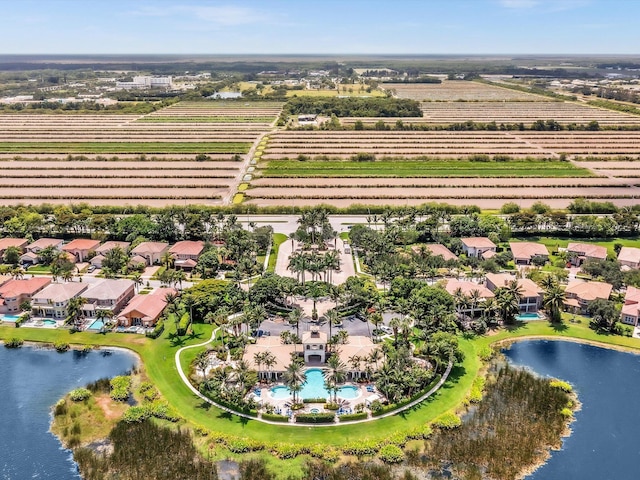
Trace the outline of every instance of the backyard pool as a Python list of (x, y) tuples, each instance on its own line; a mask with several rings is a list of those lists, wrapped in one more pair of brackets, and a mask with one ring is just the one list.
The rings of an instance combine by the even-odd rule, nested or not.
[(3, 319), (4, 321), (15, 322), (20, 318), (19, 316), (11, 315), (3, 315), (2, 319)]
[(525, 321), (540, 320), (545, 318), (544, 316), (538, 313), (534, 312), (532, 313), (528, 312), (526, 313), (522, 313), (516, 316), (516, 320), (521, 321)]
[[(327, 398), (331, 395), (325, 388), (323, 374), (321, 369), (314, 368), (307, 370), (305, 374), (306, 380), (299, 394), (300, 399), (319, 398)], [(344, 386), (339, 389), (337, 394), (339, 398), (348, 399), (354, 399), (358, 397), (360, 393), (358, 387), (352, 386)], [(291, 393), (286, 386), (276, 386), (271, 389), (271, 396), (275, 399), (285, 399), (290, 397)]]
[(88, 330), (92, 330), (99, 331), (103, 328), (104, 324), (105, 323), (101, 320), (95, 320), (88, 328)]
[(45, 326), (50, 326), (54, 327), (57, 326), (57, 322), (54, 320), (46, 319), (42, 321)]

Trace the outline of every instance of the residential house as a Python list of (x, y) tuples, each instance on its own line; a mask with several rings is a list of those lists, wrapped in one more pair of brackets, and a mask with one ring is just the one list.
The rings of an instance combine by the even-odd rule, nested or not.
[(59, 319), (65, 319), (68, 315), (68, 304), (71, 299), (79, 296), (88, 289), (89, 284), (77, 282), (70, 282), (68, 283), (59, 283), (51, 284), (46, 287), (33, 296), (32, 304), (32, 308), (34, 315)]
[(204, 248), (204, 242), (200, 241), (179, 241), (168, 250), (174, 258), (174, 266), (176, 269), (191, 270), (196, 266), (198, 259)]
[(620, 251), (618, 256), (618, 260), (622, 266), (626, 266), (632, 269), (636, 269), (640, 268), (640, 248), (630, 247), (622, 247)]
[(520, 312), (525, 313), (535, 313), (542, 307), (544, 290), (530, 279), (518, 279), (513, 275), (506, 273), (486, 273), (486, 285), (488, 289), (495, 293), (498, 288), (502, 288), (509, 287), (512, 282), (516, 281), (520, 292), (519, 307)]
[(139, 256), (144, 258), (147, 266), (159, 263), (164, 254), (169, 251), (169, 247), (168, 243), (162, 242), (143, 242), (131, 250), (132, 255)]
[(51, 283), (51, 279), (43, 277), (35, 277), (27, 279), (11, 279), (4, 281), (0, 287), (0, 313), (5, 314), (16, 314), (20, 312), (20, 305), (26, 302), (31, 302), (33, 296), (39, 292)]
[(128, 304), (117, 317), (119, 325), (128, 327), (132, 326), (151, 327), (155, 326), (167, 305), (166, 299), (166, 295), (170, 293), (175, 295), (177, 291), (171, 288), (160, 288), (147, 295), (135, 295)]
[(102, 254), (98, 254), (91, 258), (91, 259), (89, 263), (93, 266), (97, 268), (102, 268), (103, 261), (104, 261), (106, 257)]
[(12, 247), (17, 247), (20, 251), (22, 253), (29, 242), (23, 238), (0, 238), (0, 257), (2, 257), (7, 248)]
[(134, 288), (134, 282), (126, 279), (107, 279), (92, 285), (83, 293), (83, 297), (87, 300), (83, 308), (83, 312), (86, 317), (96, 317), (97, 310), (108, 310), (115, 314), (119, 313), (133, 297), (135, 293)]
[(427, 252), (433, 256), (439, 256), (443, 257), (444, 261), (453, 260), (458, 260), (458, 257), (454, 254), (445, 246), (441, 244), (426, 244), (422, 245), (417, 245), (412, 247), (412, 251), (417, 254), (421, 254), (423, 250)]
[(62, 250), (73, 255), (75, 258), (75, 262), (84, 262), (92, 251), (95, 253), (96, 248), (98, 248), (101, 242), (97, 240), (87, 239), (75, 239), (70, 242), (62, 247)]
[(461, 238), (464, 253), (469, 257), (481, 258), (485, 252), (496, 252), (497, 247), (489, 238), (485, 237), (471, 237), (467, 238)]
[(549, 258), (549, 253), (546, 246), (540, 243), (528, 242), (510, 242), (510, 248), (516, 265), (530, 265), (535, 257), (542, 259), (546, 262)]
[(455, 279), (449, 279), (445, 286), (446, 291), (455, 297), (461, 294), (466, 300), (466, 304), (457, 306), (458, 312), (471, 316), (477, 316), (481, 314), (483, 310), (483, 305), (487, 299), (494, 298), (495, 294), (484, 285), (468, 281), (462, 281)]
[(624, 304), (621, 311), (621, 322), (633, 326), (638, 326), (638, 321), (640, 317), (640, 289), (632, 286), (628, 286), (626, 291)]
[(26, 251), (32, 253), (37, 254), (43, 249), (51, 247), (58, 251), (62, 250), (63, 243), (64, 243), (62, 239), (48, 238), (40, 238), (26, 246)]
[(607, 256), (607, 251), (606, 247), (591, 244), (575, 243), (569, 243), (566, 250), (568, 254), (568, 262), (575, 266), (580, 266), (584, 261), (589, 259), (602, 260), (606, 260)]
[(589, 281), (584, 281), (577, 279), (569, 282), (565, 290), (565, 295), (566, 299), (564, 302), (565, 308), (573, 313), (586, 314), (589, 304), (595, 300), (600, 299), (608, 300), (610, 296), (613, 288), (611, 284), (603, 282)]
[(120, 248), (126, 252), (130, 246), (130, 242), (116, 241), (108, 241), (95, 249), (96, 255), (104, 255), (115, 248)]

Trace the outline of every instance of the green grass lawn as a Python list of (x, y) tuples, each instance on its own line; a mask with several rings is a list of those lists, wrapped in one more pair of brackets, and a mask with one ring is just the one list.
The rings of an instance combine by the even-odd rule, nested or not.
[(34, 265), (36, 266), (32, 266), (27, 269), (27, 273), (37, 273), (35, 274), (42, 273), (50, 273), (50, 266), (46, 265)]
[(286, 160), (273, 160), (261, 166), (261, 173), (263, 177), (426, 177), (568, 177), (588, 177), (594, 175), (586, 169), (576, 167), (566, 162), (554, 161), (520, 161), (516, 160), (505, 162), (474, 162), (463, 160), (409, 160), (363, 162), (347, 161), (308, 161)]
[(279, 248), (280, 245), (288, 239), (288, 237), (286, 234), (278, 233), (273, 233), (273, 241), (272, 248), (269, 259), (267, 270), (269, 272), (274, 272), (275, 270)]
[(640, 237), (631, 237), (607, 239), (586, 239), (566, 237), (527, 237), (518, 238), (514, 237), (514, 240), (518, 240), (536, 242), (544, 244), (551, 251), (557, 251), (557, 248), (566, 248), (569, 243), (577, 243), (594, 244), (606, 247), (609, 255), (616, 256), (614, 246), (617, 242), (623, 246), (636, 247), (640, 248)]
[(136, 154), (171, 153), (247, 153), (251, 147), (251, 143), (241, 142), (0, 142), (0, 151), (7, 153), (67, 153), (71, 154), (84, 153), (132, 153)]

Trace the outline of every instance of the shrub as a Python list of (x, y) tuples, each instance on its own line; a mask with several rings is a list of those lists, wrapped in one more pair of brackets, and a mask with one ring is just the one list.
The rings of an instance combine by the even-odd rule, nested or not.
[(401, 448), (396, 445), (389, 444), (382, 447), (379, 452), (379, 457), (384, 463), (391, 464), (402, 463), (400, 462), (404, 461), (405, 456)]
[(309, 454), (315, 458), (322, 459), (333, 464), (339, 460), (341, 455), (339, 451), (332, 447), (325, 445), (315, 445), (309, 448)]
[(87, 399), (91, 396), (91, 392), (88, 389), (84, 388), (77, 388), (79, 389), (72, 390), (69, 395), (71, 400), (75, 402), (83, 401)]
[(561, 410), (561, 415), (562, 415), (567, 418), (571, 418), (573, 415), (573, 411), (569, 408), (565, 408)]
[(550, 382), (550, 386), (554, 388), (557, 388), (561, 390), (566, 393), (570, 393), (573, 391), (572, 386), (568, 383), (563, 381), (557, 380), (553, 380)]
[(9, 339), (4, 344), (6, 348), (18, 348), (22, 346), (24, 342), (22, 339), (14, 337), (13, 337)]
[(297, 456), (308, 452), (307, 447), (299, 445), (288, 443), (274, 444), (272, 448), (272, 453), (276, 455), (279, 459), (289, 459), (297, 457)]
[(307, 398), (303, 399), (303, 403), (307, 404), (310, 403), (323, 403), (323, 405), (326, 401), (326, 398), (320, 397), (316, 398)]
[(54, 343), (54, 347), (57, 352), (64, 352), (68, 351), (70, 347), (68, 343), (61, 341), (59, 341)]
[(146, 336), (153, 339), (157, 338), (161, 335), (164, 330), (164, 322), (161, 318), (157, 323), (152, 331), (146, 333)]
[(436, 419), (433, 423), (433, 425), (439, 428), (447, 430), (453, 429), (461, 426), (462, 424), (461, 420), (458, 416), (453, 413), (449, 412), (444, 414)]
[(125, 401), (129, 398), (130, 392), (131, 378), (128, 376), (117, 376), (110, 380), (111, 391), (110, 395), (113, 400), (118, 401)]
[(343, 453), (347, 455), (363, 456), (368, 455), (374, 455), (380, 449), (380, 445), (376, 442), (369, 440), (361, 440), (345, 445), (343, 448)]
[(123, 421), (127, 423), (139, 423), (145, 420), (149, 417), (149, 413), (148, 409), (142, 406), (133, 406), (126, 410), (123, 416)]
[(264, 445), (256, 441), (250, 439), (240, 438), (235, 438), (232, 440), (227, 442), (227, 448), (233, 453), (246, 453), (252, 451), (258, 451), (264, 449)]
[(335, 419), (335, 414), (331, 413), (301, 413), (296, 416), (296, 423), (333, 423)]
[(58, 416), (65, 415), (68, 411), (66, 401), (63, 399), (61, 399), (55, 404), (54, 409), (54, 416)]
[(190, 316), (188, 312), (185, 312), (180, 319), (178, 325), (177, 332), (179, 336), (182, 336), (186, 334), (187, 329), (190, 322)]
[(263, 413), (261, 418), (268, 421), (280, 422), (284, 423), (289, 421), (289, 417), (281, 415), (265, 413)]
[(340, 422), (346, 422), (366, 419), (368, 416), (366, 412), (362, 412), (362, 413), (349, 414), (341, 415), (339, 418)]

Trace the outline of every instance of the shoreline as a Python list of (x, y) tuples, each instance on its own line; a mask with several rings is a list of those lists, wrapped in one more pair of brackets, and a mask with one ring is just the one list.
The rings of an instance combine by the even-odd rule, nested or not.
[(491, 346), (495, 345), (500, 346), (503, 344), (510, 344), (518, 341), (537, 340), (564, 341), (590, 345), (596, 347), (609, 349), (636, 355), (640, 355), (640, 346), (637, 348), (585, 339), (575, 337), (571, 337), (548, 335), (525, 335), (523, 336), (519, 336), (500, 339), (490, 343)]

